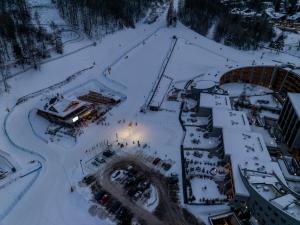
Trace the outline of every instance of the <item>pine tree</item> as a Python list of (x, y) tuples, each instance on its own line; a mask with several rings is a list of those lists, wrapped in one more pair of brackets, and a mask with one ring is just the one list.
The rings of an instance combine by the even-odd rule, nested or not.
[(273, 0), (274, 7), (276, 12), (278, 12), (280, 9), (281, 4), (281, 0)]
[(174, 14), (174, 5), (173, 0), (170, 0), (169, 6), (167, 14), (167, 25), (168, 27), (172, 25), (173, 23), (173, 19), (175, 15)]

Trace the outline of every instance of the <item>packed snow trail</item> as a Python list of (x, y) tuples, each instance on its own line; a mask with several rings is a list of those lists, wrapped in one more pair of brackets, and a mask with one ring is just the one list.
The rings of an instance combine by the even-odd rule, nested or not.
[(7, 130), (7, 122), (8, 118), (16, 107), (16, 104), (11, 110), (5, 117), (3, 125), (4, 129), (4, 132), (11, 145), (15, 147), (17, 149), (21, 151), (25, 152), (34, 156), (38, 158), (39, 159), (40, 167), (36, 170), (33, 172), (37, 171), (37, 173), (28, 185), (24, 188), (22, 192), (18, 194), (18, 195), (11, 205), (7, 207), (6, 211), (1, 215), (0, 216), (0, 222), (8, 215), (21, 200), (35, 182), (39, 176), (40, 174), (40, 172), (43, 168), (43, 163), (45, 163), (47, 161), (45, 157), (44, 157), (40, 154), (33, 151), (29, 149), (24, 148), (15, 143), (11, 137), (10, 136)]

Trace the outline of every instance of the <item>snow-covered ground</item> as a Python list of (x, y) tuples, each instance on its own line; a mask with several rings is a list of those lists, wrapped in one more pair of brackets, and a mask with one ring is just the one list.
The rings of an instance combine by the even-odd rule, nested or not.
[[(78, 225), (109, 224), (110, 222), (91, 216), (88, 212), (90, 204), (80, 192), (70, 193), (70, 186), (75, 184), (79, 181), (80, 160), (86, 157), (86, 151), (99, 142), (107, 140), (115, 142), (117, 136), (131, 144), (127, 148), (128, 152), (134, 146), (133, 142), (138, 140), (151, 146), (145, 150), (162, 158), (169, 158), (175, 162), (170, 172), (178, 172), (181, 183), (181, 164), (179, 147), (183, 136), (183, 132), (178, 120), (179, 104), (163, 103), (172, 108), (172, 111), (148, 112), (144, 114), (139, 112), (152, 88), (171, 43), (173, 35), (177, 35), (179, 39), (165, 73), (175, 81), (186, 81), (201, 74), (201, 80), (217, 82), (222, 74), (231, 68), (248, 65), (252, 65), (253, 61), (257, 64), (275, 64), (273, 60), (284, 62), (298, 63), (300, 59), (284, 54), (277, 54), (267, 51), (261, 59), (262, 50), (245, 52), (221, 45), (199, 35), (180, 24), (175, 28), (166, 28), (163, 14), (156, 23), (150, 25), (139, 23), (135, 29), (126, 29), (107, 36), (95, 45), (62, 58), (43, 64), (41, 70), (29, 70), (20, 75), (8, 80), (11, 90), (1, 96), (0, 107), (0, 121), (4, 129), (0, 129), (0, 148), (8, 153), (24, 168), (30, 160), (39, 160), (42, 164), (42, 168), (36, 179), (28, 189), (25, 188), (33, 174), (17, 181), (8, 188), (0, 191), (1, 206), (9, 207), (9, 212), (5, 218), (0, 218), (0, 222), (4, 225)], [(78, 71), (94, 65), (93, 68), (84, 72), (74, 80), (53, 91), (62, 93), (93, 79), (127, 97), (126, 101), (113, 109), (106, 118), (107, 126), (90, 125), (78, 139), (76, 144), (71, 146), (54, 143), (47, 143), (35, 135), (28, 119), (29, 112), (38, 104), (43, 94), (15, 107), (16, 100), (20, 97), (42, 89), (59, 82)], [(185, 206), (192, 212), (206, 221), (208, 216), (228, 210), (228, 206)], [(92, 42), (84, 38), (65, 47), (65, 52), (71, 52)], [(104, 77), (103, 73), (109, 65), (111, 72)], [(128, 122), (138, 123), (136, 127), (128, 128)], [(26, 189), (24, 195), (19, 199), (18, 195)], [(11, 207), (13, 199), (17, 199), (16, 204)], [(117, 123), (125, 118), (126, 123)], [(243, 90), (242, 86), (237, 93)]]
[(221, 194), (220, 193), (217, 187), (217, 185), (213, 180), (207, 179), (201, 179), (195, 178), (191, 180), (191, 185), (193, 192), (194, 195), (196, 199), (195, 203), (201, 202), (202, 199), (205, 199), (211, 197), (211, 199), (216, 198), (222, 198), (226, 199), (226, 196)]

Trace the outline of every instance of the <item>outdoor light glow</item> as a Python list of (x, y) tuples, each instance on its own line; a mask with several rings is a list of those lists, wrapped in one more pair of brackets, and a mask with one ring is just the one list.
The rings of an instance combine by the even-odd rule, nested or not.
[(72, 121), (74, 123), (78, 121), (79, 119), (79, 117), (77, 116), (73, 118)]
[(135, 141), (143, 141), (144, 139), (145, 130), (143, 128), (139, 127), (136, 127), (132, 126), (130, 127), (125, 127), (121, 129), (117, 132), (119, 140), (124, 141), (130, 141), (128, 142)]

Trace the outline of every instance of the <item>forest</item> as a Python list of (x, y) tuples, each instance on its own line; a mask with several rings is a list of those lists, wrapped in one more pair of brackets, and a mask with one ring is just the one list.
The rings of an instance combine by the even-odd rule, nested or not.
[[(230, 13), (231, 7), (222, 4), (221, 1), (199, 0), (180, 0), (179, 5), (179, 10), (178, 14), (181, 21), (195, 31), (205, 36), (213, 29), (212, 37), (215, 41), (224, 43), (224, 44), (237, 47), (237, 48), (246, 50), (251, 49), (257, 49), (261, 43), (269, 43), (275, 35), (272, 26), (265, 17), (250, 17), (245, 18), (239, 15), (234, 15)], [(248, 1), (249, 7), (259, 7), (256, 0)]]
[(52, 24), (53, 32), (49, 33), (42, 25), (39, 20), (39, 15), (36, 13), (32, 16), (27, 4), (25, 0), (1, 0), (0, 4), (0, 78), (4, 80), (10, 71), (10, 66), (14, 66), (18, 65), (23, 67), (26, 65), (31, 65), (37, 69), (41, 60), (50, 57), (50, 50), (51, 48), (55, 49), (58, 53), (62, 53), (63, 49), (60, 33), (55, 24)]
[(137, 21), (143, 17), (153, 2), (161, 2), (164, 0), (71, 0), (56, 0), (56, 4), (61, 16), (69, 23), (74, 26), (80, 27), (88, 36), (93, 37), (100, 37), (106, 34), (111, 33), (124, 27), (130, 27), (134, 28)]

